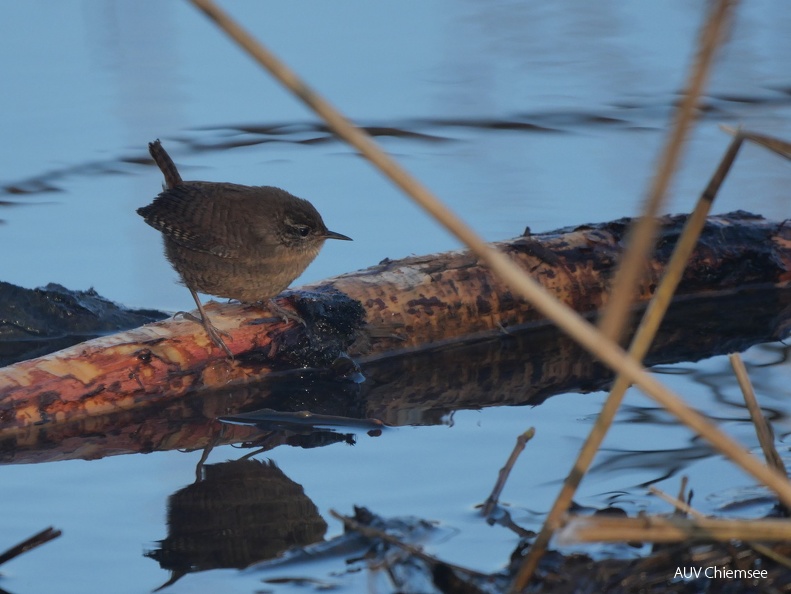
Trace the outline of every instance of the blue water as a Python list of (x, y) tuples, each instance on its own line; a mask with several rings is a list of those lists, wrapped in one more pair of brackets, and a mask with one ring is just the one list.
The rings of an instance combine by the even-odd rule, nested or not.
[[(0, 208), (0, 279), (32, 288), (55, 281), (75, 290), (89, 288), (126, 305), (174, 310), (191, 308), (191, 299), (162, 255), (159, 237), (134, 212), (162, 187), (159, 171), (133, 162), (145, 156), (147, 142), (160, 137), (187, 178), (280, 186), (315, 203), (330, 228), (356, 240), (328, 244), (297, 284), (368, 266), (382, 259), (454, 249), (459, 245), (346, 146), (309, 127), (316, 119), (186, 2), (29, 2), (5, 5), (0, 23), (1, 199), (14, 205)], [(233, 15), (346, 114), (363, 125), (390, 126), (424, 136), (379, 138), (380, 143), (490, 241), (579, 223), (637, 214), (667, 131), (670, 112), (685, 78), (704, 4), (677, 0), (651, 4), (573, 0), (562, 3), (463, 2), (339, 3), (264, 3), (247, 0), (227, 4)], [(331, 507), (347, 514), (360, 503), (383, 515), (414, 514), (441, 521), (459, 533), (431, 550), (451, 561), (485, 571), (499, 570), (516, 544), (515, 535), (482, 522), (473, 507), (485, 499), (518, 434), (533, 424), (538, 430), (502, 495), (517, 520), (535, 528), (601, 405), (603, 394), (558, 396), (540, 407), (458, 412), (445, 426), (394, 429), (377, 438), (359, 436), (358, 445), (312, 449), (279, 448), (269, 454), (291, 479), (303, 485), (337, 535), (341, 526), (326, 515)], [(63, 537), (4, 566), (0, 587), (15, 592), (144, 592), (164, 583), (169, 575), (141, 554), (165, 536), (166, 497), (193, 480), (199, 453), (165, 452), (0, 468), (0, 550), (51, 524), (64, 530)], [(706, 103), (711, 107), (693, 133), (665, 211), (688, 211), (729, 141), (717, 124), (739, 125), (791, 139), (788, 59), (791, 8), (783, 1), (744, 2), (728, 44), (716, 66)], [(666, 510), (637, 486), (673, 471), (691, 474), (699, 508), (712, 512), (721, 496), (752, 484), (634, 391), (616, 427), (578, 499), (589, 506), (618, 501), (635, 509)], [(746, 147), (713, 210), (747, 209), (777, 220), (788, 218), (788, 163), (755, 147)], [(724, 358), (718, 357), (661, 377), (749, 447), (758, 450)], [(779, 412), (775, 428), (788, 458), (788, 366), (783, 364), (751, 370), (762, 400)], [(259, 577), (221, 571), (185, 577), (172, 591), (256, 591)], [(243, 131), (249, 125), (286, 125), (288, 133), (269, 136)], [(360, 574), (336, 579), (348, 591), (367, 590), (366, 577)], [(774, 347), (755, 347), (745, 356), (749, 362), (776, 359)], [(299, 571), (324, 577), (343, 568), (340, 562)], [(238, 457), (239, 451), (226, 447), (213, 451), (210, 463)], [(487, 126), (481, 121), (530, 123), (539, 129)], [(676, 493), (678, 475), (659, 485)], [(222, 148), (239, 140), (258, 143), (233, 149)]]

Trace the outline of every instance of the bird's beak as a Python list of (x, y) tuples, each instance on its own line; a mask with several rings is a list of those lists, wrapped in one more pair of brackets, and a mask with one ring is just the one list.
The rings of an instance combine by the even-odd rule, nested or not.
[(351, 241), (353, 240), (349, 237), (332, 231), (327, 231), (324, 236), (325, 238), (329, 239), (346, 240)]

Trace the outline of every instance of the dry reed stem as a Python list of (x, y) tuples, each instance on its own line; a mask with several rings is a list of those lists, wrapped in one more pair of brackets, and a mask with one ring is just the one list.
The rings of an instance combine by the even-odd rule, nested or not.
[(771, 136), (756, 133), (733, 128), (722, 124), (720, 128), (724, 131), (732, 135), (740, 135), (747, 140), (751, 141), (787, 159), (791, 159), (791, 143)]
[(656, 216), (663, 201), (681, 155), (687, 132), (696, 115), (696, 105), (708, 78), (716, 51), (724, 38), (731, 11), (739, 0), (721, 0), (712, 6), (698, 43), (698, 55), (689, 75), (687, 90), (684, 94), (656, 173), (652, 180), (647, 199), (641, 216), (630, 230), (625, 250), (614, 277), (609, 300), (599, 321), (598, 326), (605, 336), (620, 343), (633, 298), (635, 286), (645, 270), (645, 263), (654, 245), (657, 225)]
[(774, 444), (774, 436), (771, 427), (764, 416), (760, 407), (757, 402), (756, 396), (743, 361), (739, 353), (734, 353), (728, 356), (734, 371), (756, 431), (757, 436), (766, 460), (767, 465), (782, 473), (786, 472), (785, 466)]
[(252, 56), (326, 121), (336, 134), (352, 145), (466, 245), (518, 294), (529, 301), (539, 311), (605, 364), (622, 374), (691, 428), (757, 480), (776, 492), (782, 501), (791, 505), (791, 482), (759, 462), (749, 453), (701, 415), (686, 406), (680, 398), (665, 387), (616, 344), (604, 337), (599, 331), (568, 307), (558, 302), (508, 258), (487, 244), (441, 202), (378, 147), (368, 135), (354, 126), (328, 103), (300, 80), (295, 74), (233, 21), (210, 0), (190, 0)]
[[(649, 486), (649, 492), (657, 496), (674, 507), (676, 511), (699, 518), (705, 517), (704, 515), (693, 508), (679, 497), (674, 497), (657, 488), (654, 486)], [(683, 477), (682, 483), (686, 481), (688, 477)], [(680, 493), (684, 492), (683, 486)]]
[(780, 520), (775, 519), (745, 520), (703, 518), (691, 519), (678, 516), (641, 516), (629, 518), (602, 516), (569, 516), (557, 534), (559, 544), (568, 544), (586, 542), (648, 542), (661, 543), (694, 541), (722, 541), (739, 540), (743, 541), (786, 542), (791, 541), (791, 520), (784, 519)]
[(531, 427), (517, 438), (515, 446), (504, 467), (499, 471), (496, 483), (491, 493), (483, 506), (482, 513), (483, 517), (488, 517), (493, 510), (497, 503), (508, 478), (519, 456), (524, 449), (528, 441), (534, 437), (535, 433), (535, 429)]
[[(699, 198), (692, 213), (687, 220), (658, 287), (647, 308), (630, 346), (629, 353), (635, 360), (642, 360), (649, 349), (683, 274), (690, 256), (696, 244), (714, 200), (737, 155), (743, 140), (741, 136), (736, 136), (731, 142), (707, 186)], [(576, 491), (612, 424), (626, 392), (631, 383), (627, 378), (619, 374), (561, 489), (517, 575), (516, 589), (523, 589), (535, 570), (541, 557), (547, 548), (553, 534), (569, 507)]]
[[(653, 486), (649, 486), (649, 491), (675, 507), (676, 510), (690, 515), (697, 519), (704, 518), (704, 515), (679, 498), (675, 498), (668, 494)], [(760, 543), (746, 542), (747, 545), (757, 552), (765, 556), (786, 567), (791, 568), (791, 558), (778, 553), (769, 547)]]

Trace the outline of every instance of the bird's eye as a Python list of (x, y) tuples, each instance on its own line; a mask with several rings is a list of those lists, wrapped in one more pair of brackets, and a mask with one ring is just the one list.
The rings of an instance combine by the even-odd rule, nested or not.
[(310, 233), (310, 227), (306, 225), (296, 225), (295, 228), (299, 236), (303, 237), (307, 237)]

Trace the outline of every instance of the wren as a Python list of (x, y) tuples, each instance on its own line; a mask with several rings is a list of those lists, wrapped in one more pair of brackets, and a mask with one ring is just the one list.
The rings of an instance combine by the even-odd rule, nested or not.
[(300, 275), (315, 258), (326, 239), (352, 240), (346, 236), (328, 230), (318, 212), (311, 203), (276, 187), (243, 185), (198, 181), (183, 181), (174, 163), (157, 139), (149, 145), (149, 153), (166, 178), (164, 189), (151, 204), (136, 210), (148, 224), (162, 233), (166, 256), (195, 300), (201, 318), (187, 316), (201, 323), (212, 341), (231, 358), (232, 354), (220, 335), (226, 334), (211, 324), (198, 296), (198, 292), (248, 303), (269, 300), (279, 314), (295, 319), (300, 317), (286, 312), (271, 300)]

